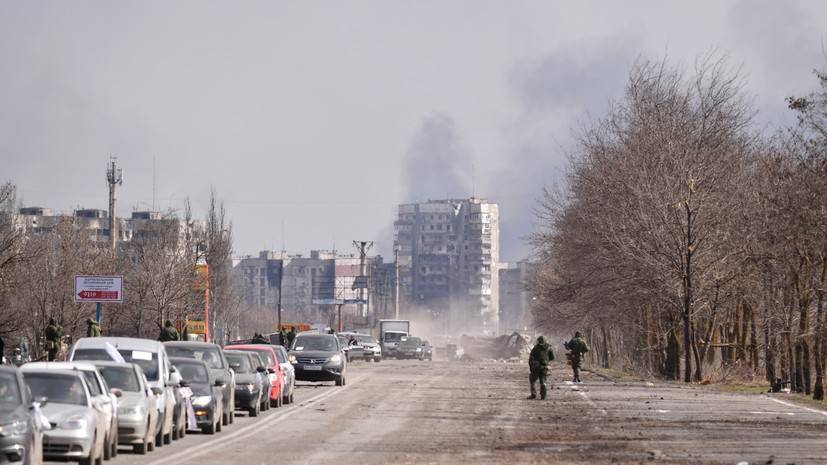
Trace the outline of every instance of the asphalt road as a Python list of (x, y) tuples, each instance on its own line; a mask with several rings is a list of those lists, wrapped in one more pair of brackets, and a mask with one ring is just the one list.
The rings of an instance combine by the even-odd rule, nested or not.
[(385, 361), (378, 364), (352, 363), (348, 386), (302, 384), (298, 387), (295, 404), (266, 412), (254, 420), (240, 413), (235, 423), (213, 437), (195, 433), (142, 457), (123, 449), (112, 465), (314, 464), (331, 463), (341, 464), (524, 463), (723, 463), (827, 464), (827, 413), (797, 406), (777, 397), (730, 394), (678, 384), (612, 381), (586, 372), (583, 385), (572, 385), (566, 366), (553, 366), (554, 387), (546, 401), (527, 400), (527, 365), (487, 362), (465, 364), (454, 362)]

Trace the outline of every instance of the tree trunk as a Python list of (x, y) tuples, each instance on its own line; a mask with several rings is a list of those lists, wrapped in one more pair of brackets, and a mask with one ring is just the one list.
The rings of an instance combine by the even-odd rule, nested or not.
[(813, 392), (813, 400), (824, 400), (824, 392), (823, 383), (825, 363), (824, 356), (824, 308), (825, 285), (827, 282), (827, 254), (822, 254), (822, 266), (819, 287), (816, 294), (817, 300), (816, 327), (815, 350), (815, 368), (816, 374)]

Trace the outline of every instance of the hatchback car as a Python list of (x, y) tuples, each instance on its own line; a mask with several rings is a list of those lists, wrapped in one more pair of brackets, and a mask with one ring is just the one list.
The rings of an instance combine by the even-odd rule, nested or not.
[(296, 380), (305, 381), (334, 381), (337, 386), (342, 386), (346, 384), (346, 377), (347, 361), (337, 336), (329, 334), (309, 334), (301, 333), (295, 337), (289, 353), (289, 361), (294, 367), (296, 375)]
[(120, 390), (122, 394), (119, 400), (118, 417), (118, 444), (131, 446), (136, 454), (144, 454), (154, 448), (154, 435), (157, 428), (158, 414), (155, 405), (156, 397), (147, 383), (141, 368), (137, 364), (95, 361), (95, 366), (111, 388)]
[(228, 363), (220, 346), (213, 343), (185, 341), (164, 342), (167, 353), (170, 357), (194, 358), (205, 362), (212, 372), (214, 378), (222, 384), (223, 405), (228, 406), (223, 413), (222, 424), (227, 425), (233, 422), (234, 413), (232, 407), (234, 405), (235, 385), (234, 375)]
[(411, 336), (401, 337), (397, 352), (397, 358), (404, 359), (417, 359), (422, 360), (423, 358), (422, 338)]
[(284, 381), (282, 391), (282, 399), (284, 404), (290, 404), (294, 402), (295, 380), (295, 370), (292, 364), (289, 362), (287, 350), (282, 345), (274, 345), (273, 347), (276, 353), (279, 365), (283, 373)]
[(283, 405), (282, 392), (284, 384), (284, 374), (280, 367), (277, 354), (273, 346), (266, 344), (244, 344), (240, 345), (228, 345), (224, 347), (224, 350), (256, 351), (265, 363), (269, 374), (270, 386), (269, 398), (271, 407), (280, 407)]
[[(182, 378), (181, 385), (189, 388), (193, 391), (192, 404), (198, 428), (205, 434), (214, 434), (222, 430), (222, 419), (224, 415), (223, 392), (226, 384), (215, 378), (213, 372), (205, 362), (191, 358), (170, 357), (170, 361), (178, 370)], [(232, 408), (231, 405), (225, 408)]]
[(86, 362), (36, 362), (25, 365), (30, 368), (61, 369), (74, 369), (80, 371), (85, 377), (92, 396), (103, 401), (104, 408), (102, 413), (105, 418), (107, 426), (105, 437), (104, 459), (108, 460), (117, 455), (118, 435), (118, 396), (122, 395), (118, 389), (112, 392), (94, 364)]
[(0, 370), (0, 462), (23, 463), (38, 465), (42, 463), (43, 434), (37, 411), (40, 407), (39, 401), (37, 405), (17, 368), (2, 366)]
[(249, 354), (253, 360), (258, 373), (262, 381), (262, 385), (264, 394), (262, 397), (261, 411), (266, 411), (270, 409), (270, 401), (269, 394), (271, 390), (271, 382), (270, 377), (272, 376), (266, 367), (266, 363), (262, 357), (260, 352), (254, 351), (244, 351)]
[(235, 400), (234, 409), (247, 411), (251, 417), (257, 417), (261, 410), (262, 400), (265, 393), (263, 389), (263, 381), (258, 370), (267, 370), (255, 360), (250, 352), (238, 351), (225, 351), (225, 356), (236, 377), (235, 394)]
[(92, 396), (86, 379), (78, 370), (62, 369), (29, 368), (25, 366), (21, 369), (26, 384), (35, 398), (45, 397), (49, 400), (43, 408), (44, 415), (49, 419), (51, 428), (44, 433), (43, 454), (46, 459), (77, 460), (84, 465), (101, 463), (105, 445), (105, 433), (107, 426), (102, 413), (104, 408), (103, 401)]

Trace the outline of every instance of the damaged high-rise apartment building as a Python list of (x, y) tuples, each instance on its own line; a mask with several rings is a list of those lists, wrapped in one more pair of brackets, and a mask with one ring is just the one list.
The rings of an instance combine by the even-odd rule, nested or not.
[(470, 333), (475, 332), (496, 333), (498, 329), (499, 285), (499, 222), (498, 205), (479, 198), (435, 200), (399, 205), (395, 226), (394, 247), (398, 258), (400, 297), (403, 317), (433, 319), (435, 329), (441, 329), (447, 334), (462, 332)]

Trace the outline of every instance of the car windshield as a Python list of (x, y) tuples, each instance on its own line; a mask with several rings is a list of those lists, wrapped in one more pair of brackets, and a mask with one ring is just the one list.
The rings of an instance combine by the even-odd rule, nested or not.
[(248, 373), (252, 372), (252, 369), (249, 357), (245, 354), (234, 354), (226, 353), (225, 355), (230, 365), (236, 373)]
[(257, 367), (261, 366), (262, 367), (266, 367), (267, 363), (264, 361), (264, 357), (262, 357), (263, 352), (250, 351), (252, 352), (249, 352), (252, 356)]
[(191, 358), (203, 361), (212, 369), (225, 369), (219, 348), (217, 347), (191, 346), (167, 346), (166, 351), (169, 356), (185, 358)]
[(284, 349), (282, 348), (276, 348), (276, 353), (279, 363), (287, 363), (288, 361), (286, 353)]
[(387, 332), (384, 337), (385, 341), (393, 342), (397, 342), (401, 340), (401, 339), (404, 335), (404, 333), (394, 332)]
[(193, 363), (178, 363), (174, 366), (178, 369), (183, 380), (191, 384), (209, 384), (209, 375), (206, 367), (202, 365)]
[(271, 368), (275, 366), (275, 360), (274, 356), (272, 352), (268, 350), (248, 349), (232, 349), (235, 350), (240, 350), (254, 353), (259, 355), (264, 363), (266, 368)]
[(416, 337), (408, 337), (408, 338), (401, 341), (399, 345), (406, 347), (417, 347), (421, 345), (421, 339)]
[(87, 405), (87, 397), (81, 380), (79, 377), (71, 375), (44, 373), (24, 373), (24, 379), (30, 390), (34, 398), (46, 397), (50, 403), (55, 403), (79, 405)]
[(14, 373), (0, 373), (0, 404), (19, 404), (22, 402), (16, 377)]
[(98, 369), (105, 380), (110, 387), (119, 389), (128, 392), (141, 392), (140, 385), (137, 375), (132, 367), (127, 366), (119, 367), (112, 367), (108, 366), (104, 367), (99, 366)]
[[(141, 367), (148, 381), (158, 381), (158, 369), (157, 354), (149, 351), (133, 350), (117, 350), (126, 362), (135, 363)], [(112, 358), (105, 349), (84, 349), (76, 349), (73, 356), (73, 361), (112, 361)]]
[(336, 338), (331, 336), (321, 335), (309, 335), (307, 336), (300, 336), (295, 339), (293, 345), (293, 350), (300, 351), (337, 351), (338, 349)]

